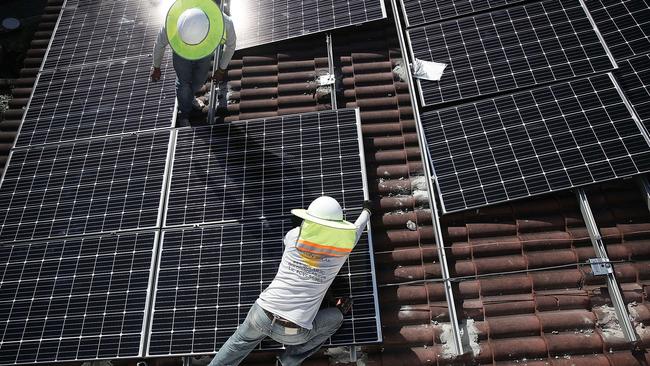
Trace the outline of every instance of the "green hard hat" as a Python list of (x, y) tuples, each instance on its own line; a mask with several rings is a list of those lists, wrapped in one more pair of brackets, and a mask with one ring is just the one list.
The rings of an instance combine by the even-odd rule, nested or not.
[(201, 59), (209, 55), (221, 44), (225, 41), (226, 36), (223, 16), (217, 4), (211, 0), (176, 0), (170, 8), (167, 14), (165, 23), (166, 31), (169, 43), (175, 53), (184, 58), (190, 60), (196, 60)]

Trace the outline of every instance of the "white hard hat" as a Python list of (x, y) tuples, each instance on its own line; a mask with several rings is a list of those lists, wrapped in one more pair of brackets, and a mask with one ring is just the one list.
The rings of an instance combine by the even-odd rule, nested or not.
[(301, 209), (295, 209), (290, 212), (295, 215), (301, 218), (328, 226), (345, 229), (352, 229), (357, 228), (351, 223), (343, 220), (343, 211), (339, 203), (334, 198), (327, 196), (322, 196), (312, 201), (307, 210)]
[(194, 45), (198, 44), (205, 39), (208, 34), (210, 26), (210, 22), (208, 17), (203, 10), (196, 8), (191, 8), (184, 11), (179, 17), (177, 23), (178, 33), (182, 41), (187, 44)]

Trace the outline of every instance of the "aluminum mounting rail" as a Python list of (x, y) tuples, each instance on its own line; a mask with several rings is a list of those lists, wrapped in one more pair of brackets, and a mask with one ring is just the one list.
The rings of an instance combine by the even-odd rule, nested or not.
[(630, 320), (630, 317), (625, 304), (614, 272), (611, 267), (607, 253), (588, 201), (587, 195), (583, 189), (577, 189), (576, 194), (579, 203), (581, 212), (593, 246), (597, 258), (595, 259), (602, 265), (606, 265), (610, 270), (605, 273), (607, 280), (608, 291), (615, 311), (616, 316), (625, 338), (629, 342), (634, 343), (638, 342), (639, 338)]

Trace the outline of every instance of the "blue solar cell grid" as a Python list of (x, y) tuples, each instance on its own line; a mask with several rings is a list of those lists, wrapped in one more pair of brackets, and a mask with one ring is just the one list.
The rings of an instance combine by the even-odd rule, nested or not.
[(650, 131), (650, 55), (643, 55), (619, 62), (619, 69), (615, 70), (614, 74), (623, 91), (633, 107), (637, 115), (644, 125), (647, 131)]
[(265, 0), (238, 0), (230, 2), (230, 11), (237, 34), (237, 48), (241, 49), (301, 36), (335, 29), (381, 19), (386, 17), (384, 1), (378, 0), (357, 0), (353, 1), (333, 0), (307, 0), (287, 1)]
[(636, 55), (640, 55), (650, 53), (650, 4), (645, 0), (589, 0), (585, 2), (597, 26), (613, 56), (618, 60), (623, 60)]
[(172, 127), (175, 101), (175, 75), (171, 63), (171, 57), (167, 57), (161, 67), (164, 71), (161, 80), (157, 82), (150, 82), (151, 57), (141, 57), (96, 64), (85, 65), (78, 68), (43, 72), (40, 76), (16, 141), (16, 147), (53, 143), (125, 133)]
[[(290, 219), (271, 219), (254, 222), (165, 231), (162, 243), (162, 253), (156, 289), (156, 299), (154, 308), (149, 355), (196, 354), (216, 352), (245, 318), (248, 311), (261, 292), (273, 279), (282, 256), (283, 236), (293, 227)], [(365, 234), (335, 280), (331, 290), (338, 296), (351, 296), (355, 299), (352, 313), (347, 316), (342, 327), (327, 344), (333, 345), (370, 343), (379, 341), (377, 329), (378, 316), (375, 305), (376, 292), (373, 285), (370, 254)], [(260, 349), (278, 349), (280, 345), (267, 339), (261, 344)], [(360, 211), (349, 212), (349, 219), (353, 219)]]
[(0, 272), (2, 276), (0, 283), (0, 364), (5, 365), (39, 362), (44, 363), (102, 358), (108, 359), (139, 356), (153, 248), (157, 234), (150, 232), (137, 234), (122, 234), (100, 237), (89, 237), (17, 244), (4, 246), (0, 252)]
[(53, 145), (14, 150), (10, 158), (0, 190), (0, 242), (7, 242), (134, 229), (154, 228), (159, 222), (159, 213), (170, 134), (169, 130), (153, 133), (123, 136), (107, 139), (97, 139), (77, 141), (69, 144)]
[(363, 201), (363, 181), (357, 130), (356, 110), (348, 109), (230, 123), (209, 128), (186, 129), (178, 131), (166, 220), (168, 226), (257, 218), (274, 217), (289, 214), (291, 209), (298, 207), (307, 207), (312, 200), (322, 195), (329, 195), (338, 200), (344, 208), (360, 207)]
[(422, 114), (422, 120), (445, 212), (457, 211), (633, 175), (650, 171), (650, 147), (644, 138), (609, 75), (605, 74), (531, 90)]
[(524, 0), (457, 0), (453, 1), (443, 0), (401, 0), (403, 7), (407, 24), (409, 27), (456, 17), (503, 6), (515, 4)]
[(583, 8), (578, 0), (552, 0), (513, 7), (451, 21), (409, 29), (408, 33), (413, 54), (418, 59), (448, 64), (439, 82), (418, 79), (423, 105), (434, 105), (524, 88), (584, 75), (611, 70), (614, 66)]
[(61, 69), (79, 65), (150, 54), (159, 31), (164, 21), (166, 13), (163, 5), (170, 3), (165, 1), (131, 0), (115, 0), (113, 1), (69, 1), (64, 8), (43, 67), (45, 69)]

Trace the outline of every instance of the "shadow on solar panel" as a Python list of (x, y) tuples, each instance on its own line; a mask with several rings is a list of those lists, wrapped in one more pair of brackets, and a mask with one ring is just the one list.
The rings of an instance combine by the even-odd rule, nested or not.
[(170, 226), (274, 217), (288, 215), (291, 209), (306, 206), (314, 199), (322, 195), (332, 196), (340, 202), (344, 208), (360, 207), (363, 201), (363, 174), (359, 154), (356, 111), (352, 110), (332, 111), (237, 122), (208, 128), (184, 129), (178, 131), (171, 184), (168, 201), (165, 226)]

